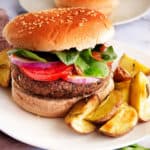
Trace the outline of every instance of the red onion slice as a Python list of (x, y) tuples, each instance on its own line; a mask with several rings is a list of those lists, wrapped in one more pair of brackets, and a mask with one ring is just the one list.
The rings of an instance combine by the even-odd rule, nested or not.
[(16, 65), (22, 67), (20, 66), (35, 68), (39, 68), (44, 69), (52, 67), (55, 65), (58, 66), (56, 65), (63, 64), (61, 62), (57, 61), (53, 62), (49, 62), (45, 63), (46, 62), (41, 62), (29, 60), (22, 58), (12, 55), (10, 56), (9, 57), (11, 62)]
[(72, 83), (79, 84), (88, 84), (95, 83), (100, 81), (100, 78), (88, 77), (77, 76), (73, 75), (75, 76), (66, 76), (68, 77), (63, 80), (65, 80)]
[[(58, 61), (52, 62), (47, 62), (47, 63), (35, 61), (29, 60), (15, 56), (16, 55), (13, 55), (9, 56), (11, 62), (16, 65), (21, 67), (21, 66), (25, 67), (36, 68), (44, 69), (49, 68), (56, 66), (56, 69), (58, 65), (62, 64), (62, 63)], [(89, 77), (79, 76), (77, 75), (73, 75), (75, 76), (68, 76), (63, 80), (65, 80), (72, 83), (79, 84), (88, 84), (95, 83), (100, 81), (100, 78)]]

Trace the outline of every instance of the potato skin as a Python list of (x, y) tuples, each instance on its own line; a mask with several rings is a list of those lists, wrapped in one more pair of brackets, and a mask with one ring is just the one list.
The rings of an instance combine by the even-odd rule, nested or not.
[(150, 84), (149, 80), (145, 75), (143, 72), (138, 72), (140, 73), (137, 73), (133, 79), (132, 79), (130, 91), (131, 92), (130, 97), (130, 101), (129, 101), (132, 107), (133, 106), (135, 108), (138, 113), (139, 119), (140, 121), (145, 122), (150, 120), (150, 110), (149, 112), (150, 106)]
[(72, 117), (70, 121), (70, 122), (67, 123), (67, 125), (77, 133), (82, 135), (85, 134), (83, 135), (89, 134), (95, 131), (96, 130), (96, 126), (93, 124), (87, 121), (82, 119), (79, 117)]
[(123, 102), (122, 99), (122, 95), (120, 91), (119, 91), (116, 90), (112, 91), (108, 97), (95, 109), (96, 110), (92, 112), (88, 115), (87, 115), (85, 119), (92, 122), (97, 123), (101, 123), (105, 122), (113, 117), (117, 112), (119, 108)]
[(118, 137), (123, 135), (127, 133), (135, 127), (138, 121), (138, 116), (136, 111), (133, 107), (126, 105), (128, 104), (123, 104), (117, 114), (111, 119), (107, 122), (101, 127), (99, 128), (99, 132), (103, 133), (105, 135), (113, 137)]
[(129, 103), (130, 91), (130, 89), (131, 79), (126, 81), (120, 82), (116, 82), (115, 85), (115, 89), (120, 91), (121, 92), (123, 96), (122, 95), (123, 102)]
[(137, 73), (141, 71), (142, 72), (147, 75), (150, 75), (150, 68), (147, 66), (134, 59), (130, 57), (126, 54), (124, 54), (121, 58), (119, 62), (119, 66), (126, 70), (131, 76), (132, 77), (134, 77)]
[(11, 71), (10, 67), (10, 63), (7, 53), (8, 49), (7, 49), (0, 51), (0, 86), (4, 87), (8, 87), (10, 84), (10, 71), (11, 73), (10, 69)]
[(117, 67), (114, 73), (114, 81), (117, 82), (121, 82), (130, 80), (131, 78), (130, 74), (124, 69), (121, 67)]
[(87, 115), (92, 112), (96, 109), (100, 102), (98, 96), (96, 95), (94, 95), (88, 99), (82, 100), (76, 103), (72, 108), (65, 118), (65, 123), (75, 131), (78, 133), (83, 134), (88, 134), (96, 130), (96, 126), (90, 122), (86, 120), (84, 120), (86, 115)]

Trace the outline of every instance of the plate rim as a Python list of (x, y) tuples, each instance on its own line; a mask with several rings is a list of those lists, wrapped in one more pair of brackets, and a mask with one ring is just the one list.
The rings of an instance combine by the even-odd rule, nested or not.
[[(43, 144), (37, 143), (33, 143), (29, 141), (25, 141), (22, 139), (21, 141), (20, 138), (18, 138), (14, 135), (8, 132), (6, 132), (2, 130), (2, 132), (0, 129), (0, 131), (8, 136), (13, 139), (18, 141), (19, 142), (24, 143), (22, 144), (27, 144), (28, 146), (32, 146), (36, 148), (48, 149), (55, 150), (59, 150), (53, 147), (49, 147), (41, 145)], [(112, 149), (118, 149), (126, 146), (131, 145), (135, 143), (137, 143), (147, 138), (150, 138), (150, 135), (146, 135), (140, 138), (136, 139), (133, 141), (128, 142), (128, 145), (121, 144), (118, 148), (117, 144), (115, 147), (114, 144), (111, 148)], [(103, 148), (102, 146), (103, 150), (110, 150), (110, 148), (111, 147)], [(61, 149), (64, 150), (71, 150), (69, 149), (65, 148), (67, 149)], [(95, 148), (93, 149), (97, 150), (100, 148), (96, 149)], [(85, 150), (84, 147), (83, 150)]]
[(143, 10), (143, 14), (142, 12), (141, 14), (130, 19), (124, 20), (125, 21), (114, 22), (113, 24), (114, 26), (118, 26), (130, 23), (138, 20), (150, 13), (150, 7), (148, 8), (144, 11)]

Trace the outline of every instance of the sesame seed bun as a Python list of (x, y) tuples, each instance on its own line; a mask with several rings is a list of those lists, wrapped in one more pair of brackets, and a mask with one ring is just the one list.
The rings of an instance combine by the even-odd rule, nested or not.
[(117, 7), (119, 3), (119, 0), (55, 0), (55, 3), (57, 7), (84, 7), (92, 9), (98, 10), (106, 15), (110, 15), (112, 13), (113, 9)]
[(103, 43), (107, 41), (113, 36), (114, 30), (112, 25), (106, 17), (98, 11), (82, 8), (61, 8), (59, 9), (55, 9), (38, 12), (24, 14), (17, 17), (10, 22), (6, 25), (3, 31), (3, 35), (9, 43), (16, 47), (21, 48), (25, 48), (30, 50), (50, 52), (51, 51), (61, 51), (65, 49), (76, 48), (80, 51), (89, 48), (93, 48), (97, 44)]

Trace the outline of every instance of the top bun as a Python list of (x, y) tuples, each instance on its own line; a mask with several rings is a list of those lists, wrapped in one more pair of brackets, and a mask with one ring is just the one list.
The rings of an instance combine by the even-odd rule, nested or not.
[(112, 12), (115, 7), (116, 9), (116, 5), (117, 7), (119, 3), (119, 0), (55, 0), (55, 3), (57, 7), (84, 7), (92, 9), (98, 10), (105, 14), (106, 15), (110, 15)]
[(113, 36), (114, 30), (111, 24), (107, 18), (102, 14), (100, 12), (88, 9), (80, 8), (64, 8), (60, 9), (54, 9), (37, 12), (29, 13), (19, 16), (14, 19), (6, 25), (3, 31), (3, 35), (9, 43), (18, 48), (23, 48), (31, 50), (48, 52), (51, 51), (58, 51), (67, 50), (71, 48), (75, 48), (80, 51), (84, 49), (91, 48), (95, 47), (96, 44), (104, 43), (108, 40)]

